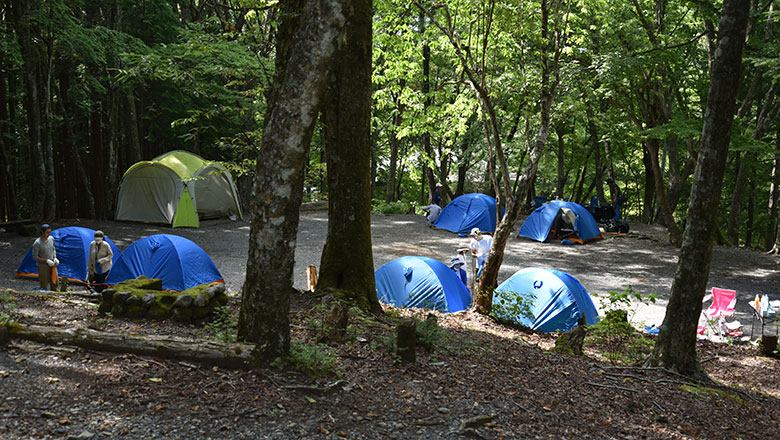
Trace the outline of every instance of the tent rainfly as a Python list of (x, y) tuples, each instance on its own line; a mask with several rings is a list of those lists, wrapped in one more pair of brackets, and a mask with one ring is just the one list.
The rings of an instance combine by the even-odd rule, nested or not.
[(224, 283), (224, 279), (207, 253), (194, 242), (186, 238), (170, 234), (156, 234), (137, 240), (127, 248), (110, 272), (105, 283), (111, 285), (124, 281), (137, 278), (142, 275), (151, 278), (161, 279), (163, 289), (181, 291), (203, 284)]
[(476, 193), (472, 193), (459, 196), (446, 205), (434, 224), (435, 228), (443, 229), (460, 234), (468, 234), (475, 226), (482, 231), (493, 232), (496, 227), (496, 200), (492, 197), (484, 194)]
[(570, 228), (574, 234), (567, 238), (569, 241), (582, 244), (594, 240), (603, 238), (597, 223), (589, 211), (580, 205), (572, 202), (564, 201), (552, 201), (534, 210), (527, 218), (518, 232), (518, 237), (526, 237), (536, 241), (545, 242), (553, 229), (560, 232), (561, 228)]
[(375, 271), (375, 282), (378, 298), (381, 302), (403, 308), (426, 308), (451, 313), (467, 309), (470, 304), (470, 293), (463, 283), (453, 271), (443, 263), (428, 257), (405, 256), (389, 262)]
[[(569, 274), (561, 271), (541, 268), (526, 268), (518, 271), (495, 289), (493, 298), (492, 311), (497, 317), (520, 323), (532, 329), (545, 332), (568, 331), (576, 327), (581, 316), (585, 315), (587, 325), (592, 325), (598, 322), (598, 312), (590, 295), (578, 280)], [(518, 313), (526, 307), (529, 314)]]
[(229, 172), (217, 162), (208, 161), (188, 151), (176, 150), (157, 157), (149, 161), (141, 161), (131, 166), (125, 173), (120, 184), (117, 201), (116, 220), (138, 221), (148, 223), (164, 223), (176, 227), (199, 227), (199, 218), (210, 218), (234, 215), (242, 219), (242, 214), (236, 189)]

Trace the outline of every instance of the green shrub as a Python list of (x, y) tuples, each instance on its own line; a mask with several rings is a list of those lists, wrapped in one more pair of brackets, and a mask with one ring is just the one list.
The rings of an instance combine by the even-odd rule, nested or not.
[(207, 333), (214, 336), (218, 340), (226, 342), (233, 342), (237, 341), (237, 332), (238, 322), (236, 316), (229, 305), (215, 307), (213, 313), (213, 320), (203, 325), (203, 330)]
[(498, 291), (493, 293), (493, 301), (489, 315), (503, 322), (519, 323), (521, 318), (525, 318), (529, 320), (533, 320), (533, 308), (536, 298), (535, 294), (531, 293), (522, 293), (510, 291)]
[(389, 203), (379, 200), (372, 200), (372, 212), (384, 214), (404, 214), (409, 212), (412, 207), (409, 203), (402, 201), (393, 202)]
[[(602, 302), (602, 308), (605, 312), (600, 322), (590, 327), (584, 345), (596, 348), (601, 352), (603, 356), (612, 362), (626, 364), (637, 364), (644, 360), (651, 352), (653, 345), (653, 341), (637, 331), (629, 321), (631, 316), (635, 313), (639, 303), (646, 304), (650, 302), (655, 303), (656, 295), (634, 292), (630, 286), (622, 292), (611, 291), (606, 296), (606, 301)], [(636, 304), (632, 299), (639, 300)]]
[(10, 314), (8, 313), (16, 307), (15, 301), (16, 299), (15, 297), (3, 291), (0, 295), (0, 323), (3, 323), (11, 321)]
[(289, 353), (285, 358), (277, 358), (271, 365), (277, 368), (281, 368), (286, 364), (291, 366), (311, 377), (337, 374), (336, 367), (336, 362), (338, 357), (335, 351), (332, 347), (322, 344), (315, 344), (311, 345), (295, 341), (291, 341), (291, 345)]

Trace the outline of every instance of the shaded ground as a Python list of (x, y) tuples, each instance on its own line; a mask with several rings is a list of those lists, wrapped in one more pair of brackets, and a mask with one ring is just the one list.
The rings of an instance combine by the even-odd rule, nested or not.
[[(319, 365), (323, 371), (316, 379), (292, 370), (225, 370), (186, 362), (18, 342), (0, 351), (0, 438), (313, 438), (659, 438), (775, 438), (780, 411), (780, 362), (759, 356), (753, 347), (702, 342), (697, 346), (701, 362), (713, 378), (733, 388), (686, 386), (684, 379), (661, 371), (619, 367), (603, 360), (603, 344), (592, 345), (584, 359), (545, 351), (554, 344), (553, 336), (530, 334), (501, 326), (487, 318), (467, 312), (438, 317), (442, 332), (430, 331), (421, 335), (431, 348), (420, 349), (417, 364), (401, 364), (391, 351), (395, 318), (415, 312), (392, 310), (382, 319), (353, 314), (347, 342), (332, 344), (330, 349), (315, 345), (325, 300), (307, 293), (294, 296), (291, 315), (296, 348), (325, 360), (319, 364), (298, 362), (302, 370)], [(500, 280), (522, 267), (544, 266), (571, 272), (591, 292), (619, 290), (630, 284), (636, 291), (660, 294), (664, 307), (676, 261), (676, 251), (663, 243), (663, 232), (655, 227), (631, 225), (636, 232), (577, 247), (511, 239)], [(95, 306), (74, 295), (45, 297), (20, 292), (11, 294), (17, 307), (4, 310), (22, 322), (151, 334), (173, 334), (197, 338), (215, 334), (201, 325), (97, 317)], [(177, 230), (122, 223), (71, 222), (54, 226), (78, 225), (103, 229), (122, 250), (137, 238), (155, 233), (175, 233), (192, 239), (211, 255), (233, 293), (241, 288), (246, 260), (248, 229), (247, 223), (212, 222), (197, 230)], [(426, 228), (420, 216), (374, 216), (375, 267), (403, 255), (423, 255), (447, 261), (466, 238)], [(752, 250), (716, 248), (710, 285), (737, 289), (740, 320), (749, 323), (745, 299), (762, 292), (776, 298), (780, 284), (776, 258)], [(325, 214), (303, 215), (296, 254), (296, 286), (304, 287), (306, 264), (318, 264), (327, 225)], [(32, 240), (0, 232), (0, 285), (18, 290), (34, 289), (36, 282), (11, 278)], [(635, 316), (660, 325), (663, 309), (644, 307)], [(235, 311), (239, 301), (235, 295), (230, 301)]]

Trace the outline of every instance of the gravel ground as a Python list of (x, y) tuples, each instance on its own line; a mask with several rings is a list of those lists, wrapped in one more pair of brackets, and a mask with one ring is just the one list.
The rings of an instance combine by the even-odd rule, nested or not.
[[(565, 246), (554, 243), (542, 243), (513, 237), (508, 243), (498, 281), (505, 280), (518, 270), (527, 267), (541, 267), (561, 270), (576, 277), (591, 294), (604, 294), (610, 291), (621, 291), (630, 285), (635, 292), (656, 294), (659, 300), (653, 305), (636, 304), (632, 319), (637, 325), (660, 325), (663, 319), (677, 261), (677, 250), (667, 243), (665, 229), (659, 226), (631, 223), (631, 232), (625, 235), (605, 234), (605, 239), (582, 245)], [(223, 275), (229, 292), (239, 292), (244, 280), (248, 246), (249, 222), (245, 221), (216, 220), (203, 222), (201, 228), (179, 229), (135, 223), (87, 220), (69, 220), (54, 223), (52, 227), (79, 226), (102, 230), (122, 251), (139, 238), (158, 233), (177, 234), (193, 240), (209, 254)], [(780, 258), (750, 249), (715, 246), (708, 287), (721, 287), (737, 290), (736, 318), (750, 331), (751, 317), (749, 304), (756, 294), (768, 294), (771, 299), (780, 299)], [(467, 244), (470, 239), (442, 230), (426, 228), (424, 217), (411, 215), (375, 215), (371, 218), (375, 268), (404, 255), (428, 256), (448, 263), (459, 244)], [(327, 233), (327, 215), (323, 212), (302, 213), (299, 229), (294, 276), (294, 285), (305, 290), (306, 282), (306, 267), (311, 264), (318, 266)], [(36, 281), (14, 278), (15, 271), (34, 239), (0, 231), (0, 283), (8, 288), (29, 289), (36, 287)]]

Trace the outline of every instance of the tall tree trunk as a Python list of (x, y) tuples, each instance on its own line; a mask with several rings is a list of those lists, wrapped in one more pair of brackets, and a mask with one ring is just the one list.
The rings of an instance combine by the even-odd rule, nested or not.
[(592, 118), (588, 118), (588, 127), (591, 139), (594, 155), (595, 175), (594, 180), (597, 196), (599, 201), (606, 201), (603, 188), (603, 168), (601, 156), (601, 143), (599, 142), (598, 131), (597, 127)]
[(276, 73), (268, 109), (263, 137), (258, 159), (251, 204), (251, 225), (246, 278), (243, 288), (238, 328), (239, 337), (244, 340), (257, 343), (262, 357), (269, 359), (289, 350), (290, 339), (289, 318), (290, 295), (293, 290), (292, 275), (305, 168), (308, 158), (309, 145), (327, 82), (327, 73), (346, 19), (347, 2), (334, 0), (317, 2), (297, 0), (281, 3), (283, 18), (277, 39)]
[(71, 117), (75, 112), (71, 107), (67, 94), (69, 79), (63, 78), (69, 74), (70, 70), (67, 70), (67, 74), (63, 68), (63, 76), (60, 80), (59, 99), (57, 100), (63, 121), (65, 132), (65, 138), (63, 141), (69, 153), (77, 175), (73, 177), (78, 180), (79, 187), (83, 193), (77, 192), (81, 197), (85, 198), (84, 202), (87, 207), (87, 213), (90, 218), (95, 218), (95, 202), (90, 181), (90, 177), (83, 163), (78, 147)]
[(45, 217), (53, 219), (58, 217), (59, 210), (57, 208), (58, 201), (57, 192), (57, 175), (55, 167), (55, 152), (53, 142), (52, 91), (53, 75), (53, 43), (54, 37), (48, 34), (45, 39), (46, 43), (46, 49), (45, 68), (41, 73), (44, 85), (43, 110), (44, 120), (42, 126), (43, 150), (45, 165), (45, 197), (46, 201), (44, 205)]
[(670, 241), (674, 246), (679, 247), (682, 241), (682, 235), (673, 215), (673, 207), (669, 205), (666, 195), (666, 188), (664, 184), (659, 162), (659, 149), (657, 139), (648, 139), (645, 143), (649, 153), (649, 158), (651, 163), (654, 180), (654, 187), (656, 195), (656, 201), (661, 210), (661, 215), (668, 232)]
[(566, 129), (564, 121), (557, 125), (555, 129), (557, 136), (557, 167), (556, 190), (555, 194), (556, 199), (563, 200), (564, 196), (564, 189), (566, 181), (565, 158), (565, 148), (564, 137)]
[[(427, 115), (429, 107), (431, 106), (431, 99), (429, 95), (430, 89), (430, 47), (426, 42), (423, 46), (423, 81), (421, 91), (425, 97), (423, 105), (423, 114)], [(424, 176), (427, 183), (429, 199), (432, 201), (433, 193), (436, 181), (434, 175), (433, 170), (425, 161), (424, 170)], [(426, 128), (422, 135), (422, 144), (425, 155), (429, 158), (431, 162), (435, 162), (435, 157), (431, 146), (430, 133), (426, 124)], [(425, 19), (424, 14), (420, 13), (420, 19), (422, 23)], [(421, 26), (424, 30), (424, 25)]]
[(23, 74), (25, 93), (25, 103), (28, 127), (29, 151), (29, 168), (31, 176), (32, 210), (31, 217), (35, 219), (42, 219), (45, 215), (45, 205), (50, 201), (46, 199), (45, 181), (46, 168), (41, 135), (41, 109), (38, 84), (39, 56), (34, 46), (30, 20), (31, 6), (32, 0), (13, 0), (13, 12), (15, 21), (16, 33), (24, 63), (22, 75)]
[(102, 103), (99, 101), (93, 104), (93, 108), (90, 117), (90, 153), (89, 162), (96, 165), (89, 168), (92, 172), (90, 179), (93, 184), (95, 203), (96, 218), (105, 218), (108, 214), (109, 218), (113, 218), (113, 212), (109, 212), (107, 208), (105, 188), (105, 163), (103, 154), (104, 148), (102, 124)]
[[(9, 105), (8, 95), (6, 90), (6, 72), (0, 68), (0, 221), (13, 220), (18, 219), (19, 215), (17, 207), (16, 190), (16, 181), (12, 164), (13, 157), (12, 150), (12, 142), (10, 134), (11, 121), (8, 109)], [(3, 61), (1, 51), (0, 53), (0, 65)]]
[(129, 167), (133, 164), (141, 160), (141, 145), (138, 120), (136, 108), (136, 99), (134, 93), (134, 87), (128, 86), (124, 92), (127, 110), (126, 116), (127, 132), (127, 144), (125, 161), (125, 165)]
[(780, 165), (780, 124), (776, 128), (775, 143), (775, 149), (772, 168), (769, 190), (767, 212), (768, 218), (764, 241), (764, 248), (768, 250), (772, 249), (774, 243), (777, 235), (778, 221), (778, 216), (780, 212), (778, 208), (778, 201), (780, 201), (780, 169), (778, 168)]
[(372, 23), (373, 13), (372, 0), (352, 0), (345, 30), (345, 44), (336, 52), (331, 79), (323, 107), (326, 124), (326, 146), (328, 169), (329, 202), (328, 217), (328, 233), (321, 259), (321, 271), (316, 291), (326, 291), (364, 310), (379, 314), (382, 310), (376, 294), (371, 237), (370, 148), (372, 73)]
[(393, 124), (390, 135), (390, 151), (388, 175), (385, 202), (391, 203), (397, 200), (395, 189), (398, 164), (399, 142), (398, 131), (403, 120), (403, 112), (405, 107), (400, 98), (403, 90), (406, 85), (405, 79), (399, 79), (400, 90), (394, 101), (396, 105), (396, 111), (393, 115)]
[(747, 217), (746, 221), (745, 234), (745, 246), (751, 248), (752, 246), (753, 238), (754, 208), (755, 183), (751, 179), (748, 184), (749, 189), (748, 196)]
[[(493, 244), (488, 254), (480, 277), (476, 303), (476, 312), (488, 315), (491, 309), (493, 292), (497, 284), (497, 280), (506, 244), (514, 229), (524, 200), (536, 177), (540, 159), (549, 135), (550, 123), (550, 113), (559, 81), (558, 63), (560, 53), (558, 20), (550, 36), (549, 21), (550, 6), (546, 0), (541, 1), (541, 36), (544, 43), (541, 50), (541, 68), (539, 114), (539, 127), (525, 167), (518, 180), (514, 194), (509, 193), (508, 175), (503, 176), (506, 210), (495, 230)], [(496, 155), (500, 163), (503, 174), (507, 174), (505, 160), (498, 136), (494, 136)], [(489, 110), (494, 132), (498, 131), (496, 120), (492, 105), (483, 107)], [(555, 12), (559, 13), (559, 2), (553, 1)]]
[(711, 78), (701, 142), (688, 211), (688, 218), (678, 264), (671, 290), (671, 295), (657, 341), (651, 355), (647, 360), (648, 365), (659, 366), (693, 377), (706, 377), (699, 363), (696, 353), (696, 327), (700, 315), (708, 277), (719, 202), (733, 119), (736, 108), (735, 98), (741, 75), (742, 53), (749, 9), (749, 3), (743, 0), (725, 0), (720, 23), (719, 37), (711, 72)]

